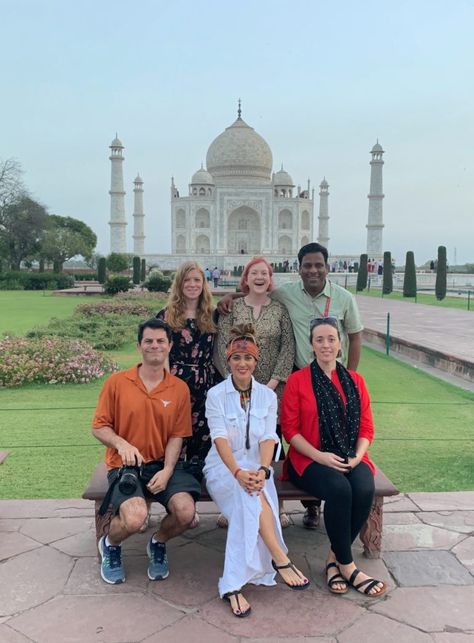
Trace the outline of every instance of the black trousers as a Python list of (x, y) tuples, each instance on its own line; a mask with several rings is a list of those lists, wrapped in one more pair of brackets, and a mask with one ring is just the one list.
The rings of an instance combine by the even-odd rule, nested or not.
[(326, 529), (332, 548), (338, 562), (345, 565), (353, 561), (351, 546), (368, 517), (373, 502), (375, 485), (373, 475), (368, 465), (362, 462), (349, 473), (344, 474), (332, 468), (313, 462), (305, 470), (300, 477), (289, 462), (288, 472), (290, 480), (296, 486), (325, 501), (324, 510), (324, 517)]

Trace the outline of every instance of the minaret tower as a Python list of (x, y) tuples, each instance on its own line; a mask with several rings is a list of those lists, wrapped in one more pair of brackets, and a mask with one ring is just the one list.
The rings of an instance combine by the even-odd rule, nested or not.
[(324, 177), (320, 185), (320, 190), (319, 194), (320, 198), (319, 214), (318, 219), (319, 223), (318, 232), (318, 243), (327, 248), (329, 240), (328, 225), (329, 221), (328, 208), (329, 185)]
[(111, 188), (109, 192), (111, 197), (110, 216), (109, 224), (111, 233), (110, 238), (111, 239), (110, 248), (111, 252), (120, 253), (126, 253), (126, 228), (127, 224), (125, 216), (125, 207), (124, 200), (125, 194), (123, 182), (123, 168), (122, 166), (124, 158), (122, 154), (124, 147), (116, 135), (110, 146), (111, 154), (109, 158), (111, 162)]
[(379, 260), (383, 257), (383, 201), (384, 197), (383, 190), (383, 179), (382, 174), (384, 161), (382, 157), (384, 152), (377, 138), (377, 142), (373, 147), (371, 151), (372, 159), (370, 163), (371, 167), (370, 192), (368, 195), (369, 202), (367, 232), (367, 253), (369, 257)]
[(138, 173), (134, 181), (134, 208), (133, 217), (134, 221), (133, 248), (134, 255), (142, 257), (144, 254), (144, 242), (145, 238), (144, 231), (144, 218), (145, 216), (143, 210), (143, 181)]

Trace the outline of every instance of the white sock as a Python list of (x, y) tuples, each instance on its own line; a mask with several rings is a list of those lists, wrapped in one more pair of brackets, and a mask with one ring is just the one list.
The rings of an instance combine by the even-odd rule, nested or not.
[(162, 543), (155, 538), (155, 535), (153, 535), (152, 538), (152, 543), (157, 544), (157, 543), (161, 544), (165, 544), (166, 543)]
[(121, 546), (121, 544), (117, 545), (113, 545), (110, 543), (108, 535), (107, 535), (105, 539), (105, 545), (108, 547), (112, 546), (113, 547)]

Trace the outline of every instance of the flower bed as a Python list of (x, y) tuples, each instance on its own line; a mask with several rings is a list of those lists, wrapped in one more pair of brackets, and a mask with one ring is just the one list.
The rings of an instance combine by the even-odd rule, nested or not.
[(56, 384), (75, 383), (80, 384), (90, 382), (99, 378), (105, 374), (118, 370), (118, 365), (108, 357), (92, 348), (89, 344), (81, 340), (56, 337), (44, 337), (35, 339), (15, 338), (8, 338), (0, 342), (0, 386), (7, 387), (12, 387), (30, 383), (43, 383)]

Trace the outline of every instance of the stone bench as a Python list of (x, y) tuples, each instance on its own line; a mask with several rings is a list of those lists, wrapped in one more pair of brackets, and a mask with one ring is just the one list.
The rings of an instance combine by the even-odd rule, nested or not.
[[(385, 497), (398, 495), (399, 491), (378, 467), (375, 478), (375, 493), (374, 502), (368, 520), (360, 532), (360, 536), (364, 549), (365, 556), (369, 558), (380, 558), (383, 523), (383, 503)], [(95, 513), (96, 535), (97, 541), (103, 534), (107, 533), (112, 516), (109, 510), (103, 517), (98, 512), (108, 487), (106, 464), (101, 462), (96, 468), (82, 496), (82, 498), (95, 501)], [(274, 462), (275, 480), (276, 487), (279, 498), (284, 501), (297, 500), (314, 500), (314, 498), (296, 487), (289, 481), (280, 479), (282, 462)], [(203, 481), (200, 501), (212, 501)]]

